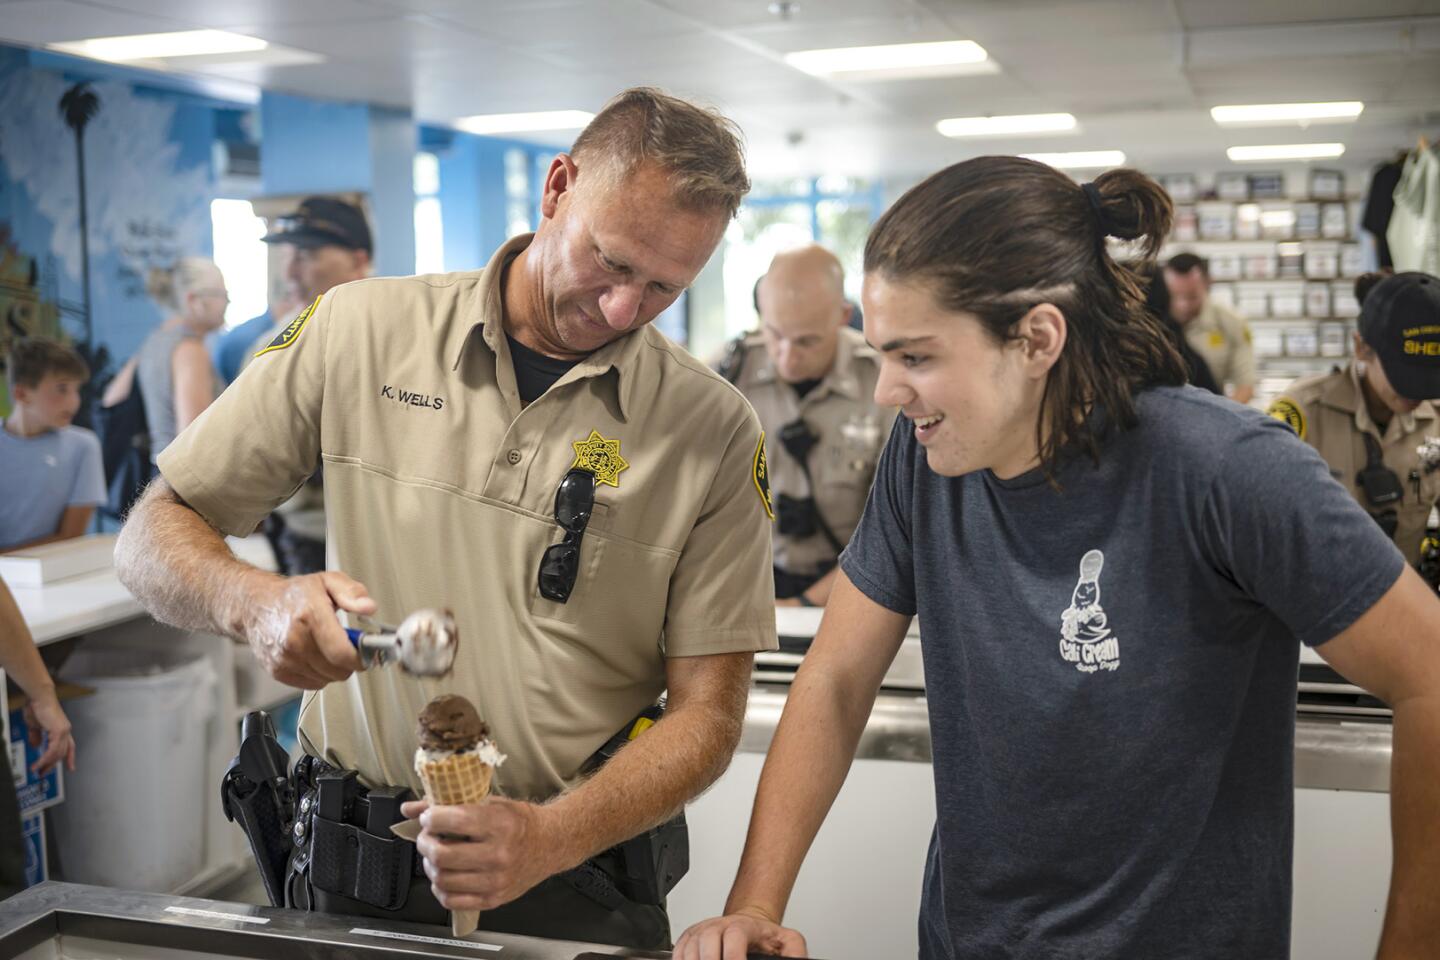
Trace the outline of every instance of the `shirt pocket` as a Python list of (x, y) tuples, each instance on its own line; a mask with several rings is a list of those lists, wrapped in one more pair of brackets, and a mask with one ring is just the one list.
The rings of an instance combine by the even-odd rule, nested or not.
[[(582, 541), (575, 583), (566, 602), (560, 603), (540, 596), (538, 574), (541, 557), (537, 555), (531, 575), (529, 612), (537, 619), (552, 624), (572, 624), (583, 628), (581, 632), (596, 642), (612, 636), (615, 642), (632, 643), (640, 636), (652, 636), (658, 641), (664, 623), (670, 576), (677, 560), (674, 554), (605, 533), (609, 518), (597, 510)], [(553, 543), (563, 542), (563, 535), (557, 526)]]

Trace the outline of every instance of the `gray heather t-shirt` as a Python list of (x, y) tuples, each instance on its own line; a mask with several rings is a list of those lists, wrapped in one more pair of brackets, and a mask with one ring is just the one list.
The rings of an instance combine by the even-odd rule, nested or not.
[(1059, 493), (1036, 471), (1004, 482), (986, 470), (950, 479), (932, 472), (906, 418), (900, 417), (885, 449), (863, 519), (840, 563), (851, 581), (877, 604), (919, 618), (934, 756), (937, 821), (927, 862), (919, 926), (923, 960), (1078, 960), (1082, 958), (1288, 958), (1293, 820), (1293, 738), (1299, 642), (1318, 646), (1350, 625), (1396, 582), (1405, 561), (1375, 523), (1331, 477), (1321, 458), (1278, 421), (1191, 387), (1144, 390), (1137, 400), (1139, 426), (1107, 438), (1099, 465), (1080, 457), (1061, 469)]

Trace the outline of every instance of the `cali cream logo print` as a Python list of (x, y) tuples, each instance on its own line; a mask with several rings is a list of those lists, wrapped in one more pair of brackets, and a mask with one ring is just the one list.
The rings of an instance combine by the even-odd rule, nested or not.
[(1119, 641), (1108, 627), (1106, 615), (1100, 604), (1100, 576), (1104, 563), (1103, 551), (1090, 549), (1081, 559), (1079, 580), (1072, 594), (1070, 605), (1062, 614), (1061, 627), (1060, 654), (1064, 660), (1075, 664), (1077, 671), (1093, 673), (1100, 669), (1112, 671), (1119, 668)]

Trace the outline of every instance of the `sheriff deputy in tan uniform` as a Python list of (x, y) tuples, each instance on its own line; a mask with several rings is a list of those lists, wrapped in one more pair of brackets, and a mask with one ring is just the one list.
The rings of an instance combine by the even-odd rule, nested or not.
[(1164, 274), (1170, 297), (1170, 313), (1183, 329), (1187, 343), (1203, 358), (1222, 391), (1229, 387), (1231, 398), (1243, 405), (1253, 399), (1256, 377), (1256, 365), (1250, 329), (1244, 318), (1228, 308), (1214, 302), (1210, 294), (1210, 281), (1207, 262), (1194, 254), (1182, 253), (1171, 258), (1166, 264)]
[(814, 245), (777, 255), (755, 290), (761, 330), (733, 344), (718, 368), (751, 402), (767, 435), (776, 519), (773, 542), (777, 604), (823, 606), (828, 598), (838, 556), (857, 525), (873, 479), (875, 467), (894, 420), (895, 409), (878, 407), (873, 400), (880, 360), (858, 332), (847, 326), (852, 307), (844, 298), (842, 265), (831, 252)]
[(1391, 535), (1411, 563), (1419, 567), (1431, 509), (1440, 501), (1440, 444), (1433, 440), (1440, 431), (1433, 399), (1440, 398), (1440, 280), (1422, 273), (1407, 273), (1386, 277), (1372, 273), (1355, 282), (1361, 310), (1354, 341), (1354, 360), (1342, 369), (1297, 380), (1267, 411), (1287, 423), (1327, 461), (1334, 475)]
[[(330, 768), (353, 770), (372, 795), (383, 785), (422, 789), (412, 768), (417, 714), (439, 692), (462, 693), (476, 705), (507, 760), (496, 774), (497, 799), (469, 806), (404, 808), (422, 823), (409, 893), (362, 900), (365, 864), (341, 863), (301, 836), (312, 909), (445, 923), (445, 909), (481, 910), (484, 928), (648, 948), (669, 944), (665, 906), (622, 897), (624, 877), (596, 876), (597, 856), (669, 819), (725, 769), (741, 731), (753, 651), (775, 648), (765, 449), (759, 421), (735, 389), (647, 325), (691, 283), (714, 251), (749, 185), (735, 128), (724, 118), (650, 89), (630, 90), (613, 100), (548, 168), (538, 232), (508, 241), (481, 272), (351, 282), (326, 293), (260, 353), (248, 371), (159, 460), (162, 476), (131, 515), (116, 551), (121, 577), (158, 618), (246, 640), (276, 679), (307, 689), (299, 722), (302, 748)], [(244, 535), (324, 461), (331, 572), (284, 579), (233, 558), (220, 535)], [(392, 669), (363, 672), (335, 611), (392, 624), (422, 607), (451, 607), (460, 631), (459, 656), (448, 678), (422, 681)], [(598, 750), (668, 690), (668, 711), (591, 776), (581, 771)], [(382, 863), (411, 861), (382, 824), (349, 837)]]

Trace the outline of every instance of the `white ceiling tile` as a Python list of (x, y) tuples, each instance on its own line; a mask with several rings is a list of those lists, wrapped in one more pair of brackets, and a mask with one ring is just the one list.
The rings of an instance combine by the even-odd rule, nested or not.
[(1174, 0), (1181, 20), (1187, 28), (1209, 28), (1359, 19), (1376, 19), (1440, 13), (1440, 5), (1433, 0), (1368, 0), (1362, 5), (1349, 0)]
[(229, 29), (238, 25), (324, 24), (339, 24), (359, 20), (381, 19), (392, 14), (388, 10), (360, 0), (98, 0), (105, 8), (164, 18), (210, 28)]
[(98, 8), (67, 0), (21, 0), (6, 5), (0, 21), (0, 39), (36, 46), (54, 42), (185, 29), (185, 24), (159, 17)]

